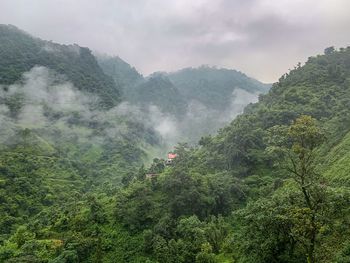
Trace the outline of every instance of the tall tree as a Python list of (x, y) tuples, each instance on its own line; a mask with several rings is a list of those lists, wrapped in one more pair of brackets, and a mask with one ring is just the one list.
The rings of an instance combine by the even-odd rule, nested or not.
[(325, 185), (321, 176), (316, 170), (315, 157), (316, 159), (316, 149), (324, 140), (324, 135), (312, 117), (303, 115), (294, 121), (293, 125), (289, 129), (288, 136), (292, 143), (288, 156), (291, 165), (288, 169), (291, 173), (301, 192), (306, 208), (294, 210), (292, 218), (296, 220), (296, 225), (299, 227), (294, 229), (295, 234), (306, 250), (307, 260), (308, 263), (315, 263), (315, 248), (317, 235), (321, 226), (320, 218), (319, 214), (326, 205), (326, 192)]

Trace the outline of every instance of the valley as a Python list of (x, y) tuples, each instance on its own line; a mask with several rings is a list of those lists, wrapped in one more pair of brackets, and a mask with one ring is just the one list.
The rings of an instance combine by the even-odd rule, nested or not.
[(217, 263), (280, 262), (285, 263), (348, 262), (350, 255), (349, 169), (350, 131), (350, 48), (326, 48), (324, 54), (316, 54), (286, 73), (275, 84), (265, 84), (236, 70), (209, 66), (190, 67), (170, 72), (157, 72), (144, 76), (119, 57), (99, 54), (85, 47), (59, 44), (34, 37), (14, 26), (0, 24), (0, 262), (26, 262), (73, 263), (78, 262)]

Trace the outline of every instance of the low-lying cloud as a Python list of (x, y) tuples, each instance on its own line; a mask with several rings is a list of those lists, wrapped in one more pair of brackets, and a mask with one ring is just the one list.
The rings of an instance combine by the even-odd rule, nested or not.
[[(196, 143), (202, 136), (214, 133), (241, 113), (246, 105), (257, 101), (258, 94), (253, 94), (237, 87), (233, 92), (231, 104), (226, 110), (222, 111), (212, 109), (197, 101), (192, 101), (189, 105), (186, 113), (181, 119), (161, 111), (155, 104), (144, 107), (133, 105), (128, 102), (123, 102), (109, 110), (100, 110), (97, 106), (100, 98), (92, 94), (78, 90), (73, 84), (65, 80), (64, 76), (59, 75), (44, 67), (34, 67), (28, 72), (24, 73), (21, 81), (12, 85), (0, 87), (0, 109), (1, 143), (10, 143), (17, 130), (27, 128), (37, 130), (45, 137), (61, 134), (52, 140), (66, 142), (74, 138), (79, 142), (101, 145), (108, 139), (117, 140), (129, 137), (130, 129), (130, 122), (139, 123), (140, 132), (153, 132), (159, 141), (153, 147), (158, 148), (159, 155), (164, 155), (166, 151), (170, 150), (179, 142), (185, 142)], [(140, 137), (139, 142), (144, 143)]]

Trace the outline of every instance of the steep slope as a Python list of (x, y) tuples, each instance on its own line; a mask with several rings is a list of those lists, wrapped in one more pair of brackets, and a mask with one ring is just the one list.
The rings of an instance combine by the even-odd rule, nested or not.
[(159, 146), (159, 136), (152, 127), (153, 123), (148, 123), (145, 115), (133, 116), (128, 107), (121, 103), (119, 91), (111, 78), (105, 75), (88, 49), (75, 46), (60, 45), (34, 38), (12, 26), (0, 26), (0, 170), (1, 199), (0, 242), (20, 225), (26, 223), (26, 218), (40, 214), (54, 205), (61, 206), (75, 195), (76, 200), (83, 198), (84, 194), (104, 184), (114, 189), (122, 185), (123, 180), (127, 180), (130, 173), (136, 172), (141, 164), (148, 159), (147, 152)]
[(178, 117), (182, 116), (186, 113), (187, 109), (187, 105), (186, 100), (178, 90), (168, 78), (162, 74), (158, 73), (155, 73), (149, 77), (142, 83), (138, 85), (134, 88), (130, 97), (131, 102), (145, 106), (150, 105), (154, 105), (158, 107), (162, 112), (172, 114)]
[(325, 176), (331, 180), (337, 182), (341, 184), (349, 185), (350, 183), (350, 133), (349, 131), (340, 142), (331, 148), (327, 154), (325, 159), (325, 163), (323, 164)]
[[(230, 125), (221, 130), (216, 137), (208, 137), (201, 140), (202, 148), (194, 152), (189, 159), (194, 160), (190, 167), (190, 174), (200, 173), (202, 176), (209, 177), (215, 174), (227, 173), (236, 178), (243, 184), (239, 188), (244, 192), (247, 206), (235, 212), (233, 222), (237, 232), (235, 236), (236, 242), (234, 246), (237, 252), (237, 262), (313, 262), (309, 259), (315, 256), (317, 262), (340, 262), (349, 256), (349, 233), (348, 229), (350, 214), (348, 208), (350, 186), (348, 178), (348, 134), (350, 130), (350, 47), (309, 58), (304, 66), (299, 66), (281, 78), (278, 83), (274, 84), (269, 93), (261, 97), (258, 103), (248, 106), (243, 114), (235, 119)], [(280, 143), (279, 132), (287, 128), (296, 119), (303, 115), (309, 115), (318, 120), (318, 124), (325, 134), (326, 140), (318, 150), (315, 159), (308, 159), (312, 164), (312, 172), (307, 172), (311, 184), (298, 182), (298, 177), (290, 171), (293, 164), (282, 159), (280, 154), (274, 152), (276, 145)], [(319, 228), (304, 228), (306, 221), (316, 220)], [(310, 257), (310, 247), (317, 247)], [(308, 205), (308, 195), (314, 204)], [(310, 229), (314, 232), (314, 237), (310, 239)], [(296, 160), (303, 158), (303, 151)], [(314, 219), (306, 214), (317, 215)], [(304, 189), (311, 192), (303, 194)], [(320, 173), (326, 177), (320, 179)], [(330, 231), (322, 232), (326, 227)], [(288, 239), (293, 236), (292, 242)]]
[(0, 84), (11, 84), (20, 79), (23, 73), (30, 70), (33, 66), (45, 66), (67, 77), (78, 89), (97, 94), (102, 100), (103, 106), (108, 107), (114, 106), (120, 101), (121, 93), (120, 87), (115, 84), (111, 77), (107, 76), (98, 65), (96, 60), (89, 49), (80, 47), (77, 45), (62, 45), (47, 41), (35, 38), (11, 25), (0, 25)]
[(220, 131), (219, 135), (211, 140), (207, 147), (209, 151), (218, 157), (216, 167), (220, 169), (224, 167), (238, 171), (242, 174), (249, 174), (261, 165), (268, 165), (269, 161), (264, 152), (267, 145), (264, 139), (268, 134), (268, 129), (276, 125), (289, 125), (294, 119), (303, 114), (311, 115), (322, 122), (324, 127), (329, 132), (331, 141), (338, 141), (349, 129), (350, 114), (348, 110), (350, 101), (350, 47), (330, 54), (310, 58), (303, 67), (298, 67), (282, 77), (278, 83), (274, 84), (269, 93), (261, 97), (258, 103), (247, 107), (244, 114), (235, 119), (230, 125)]
[[(156, 178), (139, 180), (131, 183), (120, 195), (116, 212), (119, 220), (132, 232), (147, 233), (147, 254), (155, 261), (168, 262), (163, 254), (184, 262), (193, 262), (198, 258), (204, 256), (215, 262), (270, 262), (296, 263), (317, 262), (342, 262), (349, 257), (350, 187), (348, 178), (349, 164), (348, 160), (350, 119), (349, 105), (350, 99), (350, 47), (310, 58), (304, 66), (299, 66), (281, 78), (266, 95), (261, 96), (258, 103), (251, 105), (229, 125), (219, 131), (218, 135), (205, 137), (200, 140), (200, 147), (193, 149), (181, 143), (176, 149), (177, 157), (171, 167), (161, 167), (159, 160), (155, 160), (149, 171), (160, 173)], [(294, 120), (303, 115), (310, 115), (317, 120), (308, 132), (320, 134), (308, 143), (321, 146), (311, 150), (313, 158), (306, 159), (310, 164), (305, 183), (291, 174), (289, 166), (294, 167), (283, 156), (283, 151), (276, 151), (277, 145), (284, 144), (284, 150), (292, 149), (296, 161), (300, 161), (308, 151), (300, 151), (300, 145), (294, 144), (288, 132)], [(306, 144), (302, 132), (296, 136)], [(300, 120), (315, 120), (309, 116), (305, 116)], [(231, 224), (231, 232), (225, 228), (225, 224)], [(301, 131), (308, 127), (302, 123)], [(323, 133), (327, 139), (323, 144)], [(312, 261), (310, 253), (316, 260)], [(158, 252), (161, 246), (163, 253)]]
[(107, 55), (95, 54), (96, 60), (97, 58), (98, 63), (106, 75), (111, 76), (115, 82), (121, 87), (122, 87), (124, 98), (130, 98), (132, 91), (133, 87), (140, 82), (144, 80), (143, 76), (133, 67), (132, 67), (126, 62), (118, 57), (111, 57)]
[(176, 117), (181, 117), (185, 114), (187, 106), (186, 103), (186, 97), (184, 97), (164, 73), (154, 73), (146, 78), (145, 78), (134, 68), (118, 57), (112, 57), (105, 55), (96, 54), (97, 61), (105, 73), (113, 78), (116, 83), (119, 83), (122, 88), (124, 99), (134, 104), (142, 107), (146, 109), (155, 105), (162, 113), (174, 115)]

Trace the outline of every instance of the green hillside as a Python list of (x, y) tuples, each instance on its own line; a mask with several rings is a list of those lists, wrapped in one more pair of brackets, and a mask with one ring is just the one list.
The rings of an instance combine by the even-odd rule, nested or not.
[(56, 43), (35, 38), (11, 25), (0, 25), (0, 84), (11, 84), (19, 80), (24, 72), (28, 71), (35, 66), (44, 66), (56, 71), (58, 73), (62, 74), (79, 89), (99, 95), (105, 107), (115, 106), (120, 101), (121, 91), (120, 86), (117, 86), (112, 79), (106, 75), (98, 65), (96, 59), (88, 48), (79, 47), (78, 45), (61, 45)]
[[(252, 263), (344, 263), (350, 260), (350, 187), (349, 183), (350, 117), (350, 47), (337, 50), (328, 47), (324, 54), (309, 58), (305, 65), (299, 65), (279, 79), (266, 94), (259, 96), (259, 102), (247, 106), (243, 113), (213, 135), (203, 136), (194, 147), (182, 142), (175, 147), (176, 156), (170, 163), (155, 157), (150, 165), (145, 165), (151, 154), (162, 147), (158, 124), (164, 124), (160, 113), (155, 121), (145, 109), (152, 104), (168, 114), (179, 114), (178, 118), (188, 129), (195, 129), (191, 119), (187, 119), (189, 102), (195, 100), (224, 115), (230, 97), (237, 87), (249, 93), (266, 93), (266, 86), (235, 71), (203, 67), (167, 74), (155, 74), (143, 79), (135, 70), (117, 58), (97, 63), (88, 49), (78, 48), (78, 53), (70, 53), (77, 46), (63, 46), (36, 39), (10, 26), (2, 26), (0, 32), (1, 67), (0, 114), (0, 262), (71, 263), (87, 262), (182, 263)], [(128, 103), (113, 104), (121, 98), (118, 92), (106, 99), (106, 91), (116, 91), (114, 82), (124, 89), (132, 87)], [(103, 105), (96, 105), (96, 99), (103, 101)]]
[(183, 117), (187, 110), (188, 105), (193, 101), (199, 102), (209, 109), (223, 111), (228, 109), (232, 105), (233, 94), (235, 90), (240, 89), (252, 94), (263, 94), (267, 92), (271, 85), (262, 83), (254, 79), (248, 77), (242, 73), (234, 70), (224, 69), (218, 69), (213, 67), (203, 66), (196, 68), (186, 68), (175, 72), (167, 73), (155, 73), (145, 78), (127, 63), (118, 57), (112, 57), (97, 54), (96, 56), (99, 64), (105, 73), (110, 76), (123, 87), (124, 98), (131, 102), (145, 105), (150, 104), (158, 106), (162, 111)]
[(186, 100), (178, 90), (173, 84), (167, 77), (160, 74), (155, 73), (155, 74), (146, 79), (144, 82), (138, 85), (134, 88), (130, 97), (130, 101), (136, 104), (145, 105), (143, 106), (151, 105), (155, 105), (163, 112), (172, 114), (176, 116), (181, 116), (185, 114), (187, 109), (187, 104)]
[[(203, 257), (212, 262), (296, 262), (348, 262), (350, 212), (347, 205), (350, 199), (347, 171), (348, 133), (350, 129), (348, 108), (350, 96), (349, 73), (350, 47), (310, 58), (304, 66), (299, 66), (281, 78), (266, 95), (261, 96), (259, 102), (246, 108), (244, 114), (240, 115), (228, 126), (220, 130), (217, 136), (205, 137), (200, 140), (200, 147), (193, 149), (181, 144), (177, 149), (178, 157), (173, 167), (164, 169), (163, 173), (150, 185), (147, 180), (131, 184), (122, 195), (122, 203), (117, 206), (117, 213), (124, 224), (133, 231), (149, 231), (151, 245), (147, 253), (158, 262), (170, 262), (161, 257), (166, 252), (181, 262), (191, 262)], [(148, 189), (145, 197), (152, 209), (143, 211), (143, 203), (136, 193), (141, 189)], [(179, 231), (184, 225), (189, 228), (187, 235), (181, 235)], [(212, 220), (223, 220), (216, 227)], [(140, 209), (147, 220), (140, 217)], [(207, 233), (208, 225), (212, 226), (211, 232)], [(166, 214), (159, 220), (160, 213)], [(210, 233), (216, 233), (213, 239)], [(187, 252), (184, 256), (181, 249)], [(225, 229), (226, 224), (232, 226)]]
[[(248, 104), (257, 101), (259, 95), (267, 92), (272, 85), (262, 83), (254, 79), (248, 77), (242, 73), (234, 70), (213, 68), (215, 67), (202, 66), (197, 68), (188, 68), (169, 73), (161, 72), (156, 72), (145, 78), (142, 77), (135, 69), (118, 57), (111, 57), (96, 54), (99, 64), (106, 74), (110, 76), (118, 83), (122, 86), (124, 99), (133, 105), (141, 107), (144, 112), (149, 111), (149, 115), (154, 115), (154, 107), (156, 107), (156, 111), (165, 118), (172, 120), (172, 129), (176, 130), (175, 135), (170, 138), (164, 138), (166, 142), (185, 141), (189, 143), (194, 144), (203, 136), (216, 133), (221, 128), (243, 111), (243, 108)], [(168, 148), (173, 147), (172, 143)], [(159, 119), (159, 124), (163, 121)]]
[(115, 82), (121, 87), (122, 87), (124, 98), (131, 98), (133, 91), (133, 87), (144, 80), (143, 76), (134, 68), (130, 66), (127, 62), (118, 57), (111, 57), (106, 55), (94, 54), (100, 66), (106, 75), (111, 76)]
[(266, 93), (270, 87), (270, 85), (262, 83), (254, 79), (248, 77), (242, 73), (234, 70), (224, 69), (219, 69), (212, 67), (202, 66), (198, 68), (186, 68), (176, 72), (169, 73), (168, 77), (185, 97), (189, 100), (196, 100), (212, 108), (223, 110), (230, 105), (233, 91), (236, 89), (242, 89), (252, 93)]
[(145, 79), (143, 76), (127, 63), (118, 57), (112, 57), (100, 55), (96, 55), (97, 61), (105, 73), (113, 78), (116, 83), (119, 83), (123, 91), (124, 99), (135, 105), (142, 106), (146, 111), (148, 106), (156, 106), (161, 112), (173, 115), (177, 117), (182, 116), (186, 113), (187, 107), (186, 97), (184, 97), (167, 77), (160, 73), (155, 73)]
[(217, 137), (212, 139), (208, 146), (211, 151), (215, 150), (221, 166), (231, 167), (253, 171), (255, 167), (269, 164), (270, 160), (263, 157), (266, 146), (265, 138), (268, 134), (268, 129), (276, 125), (288, 125), (299, 116), (303, 114), (309, 115), (319, 120), (329, 135), (330, 143), (338, 141), (350, 128), (349, 123), (350, 114), (348, 108), (350, 97), (349, 81), (350, 73), (350, 50), (349, 48), (324, 55), (310, 58), (303, 67), (298, 67), (280, 78), (278, 83), (274, 84), (269, 93), (261, 97), (259, 103), (247, 107), (244, 114), (235, 119), (230, 125), (222, 130)]
[(324, 173), (327, 178), (338, 183), (347, 185), (349, 184), (350, 176), (350, 133), (347, 133), (341, 141), (333, 147), (330, 150), (327, 154), (325, 159), (326, 161), (324, 165)]
[[(78, 226), (81, 219), (91, 222), (90, 214), (85, 205), (93, 203), (99, 193), (112, 197), (118, 188), (132, 179), (132, 174), (136, 174), (143, 163), (149, 158), (147, 153), (159, 148), (159, 136), (150, 125), (125, 113), (119, 103), (120, 99), (119, 91), (113, 80), (104, 74), (89, 50), (75, 46), (65, 46), (36, 39), (12, 26), (1, 26), (0, 31), (1, 64), (0, 69), (1, 82), (0, 89), (0, 201), (0, 262), (49, 262), (63, 253), (63, 243), (72, 244), (69, 239), (81, 243), (74, 233), (60, 235), (67, 229), (68, 212), (74, 214), (81, 209), (85, 215), (74, 224)], [(90, 236), (91, 245), (97, 244)], [(13, 234), (19, 238), (12, 239)], [(14, 246), (13, 240), (18, 243)]]

